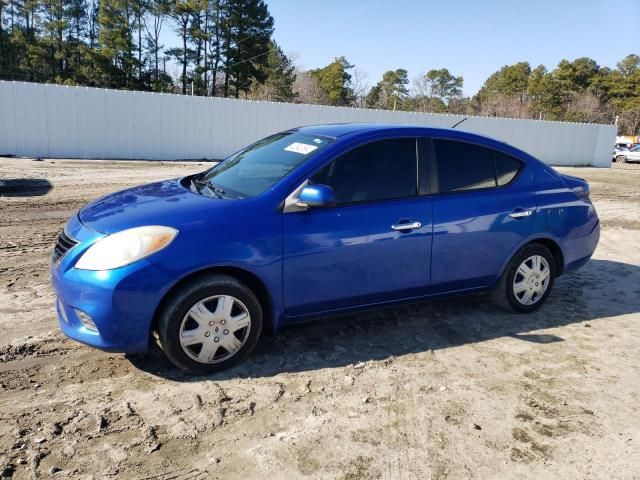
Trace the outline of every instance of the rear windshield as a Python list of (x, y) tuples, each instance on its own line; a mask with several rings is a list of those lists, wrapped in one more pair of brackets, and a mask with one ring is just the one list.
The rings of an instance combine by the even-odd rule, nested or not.
[(323, 137), (319, 137), (293, 132), (284, 132), (267, 137), (233, 155), (205, 173), (201, 179), (216, 187), (232, 192), (245, 197), (258, 195), (273, 185), (296, 167), (309, 158), (328, 146), (333, 140)]

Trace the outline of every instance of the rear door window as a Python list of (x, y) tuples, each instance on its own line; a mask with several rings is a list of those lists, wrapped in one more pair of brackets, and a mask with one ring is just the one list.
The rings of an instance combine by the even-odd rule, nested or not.
[(523, 164), (518, 160), (514, 158), (496, 151), (494, 152), (495, 167), (498, 187), (509, 184), (517, 175)]
[(491, 188), (497, 186), (492, 153), (490, 149), (472, 144), (463, 142), (435, 139), (434, 144), (436, 156), (438, 179), (438, 188), (441, 193)]

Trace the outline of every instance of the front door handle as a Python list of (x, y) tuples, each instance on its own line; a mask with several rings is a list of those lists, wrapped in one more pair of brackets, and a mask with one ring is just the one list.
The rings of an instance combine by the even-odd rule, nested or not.
[(517, 209), (509, 214), (510, 218), (518, 219), (525, 218), (533, 214), (533, 210), (521, 209)]
[(416, 221), (411, 223), (407, 223), (395, 224), (391, 226), (392, 230), (397, 231), (411, 230), (420, 228), (422, 226), (421, 222)]

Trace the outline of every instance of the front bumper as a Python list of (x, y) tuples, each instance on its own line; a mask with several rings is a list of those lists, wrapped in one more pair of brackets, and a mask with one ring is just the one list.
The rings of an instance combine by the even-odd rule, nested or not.
[[(69, 221), (67, 229), (70, 235), (77, 239), (80, 243), (69, 251), (59, 262), (51, 266), (52, 285), (57, 296), (57, 313), (60, 327), (64, 334), (77, 341), (106, 351), (132, 353), (147, 351), (151, 325), (155, 311), (171, 284), (171, 279), (161, 270), (146, 260), (142, 260), (121, 268), (105, 271), (91, 271), (74, 269), (74, 265), (91, 244), (100, 239), (104, 235), (84, 227), (76, 216)], [(78, 311), (85, 312), (95, 324), (97, 331), (90, 330), (79, 320)]]

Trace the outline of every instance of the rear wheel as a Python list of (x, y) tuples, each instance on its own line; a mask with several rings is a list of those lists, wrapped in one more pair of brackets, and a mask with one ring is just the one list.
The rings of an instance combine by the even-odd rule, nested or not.
[(553, 285), (556, 271), (555, 260), (552, 253), (545, 246), (534, 243), (522, 248), (511, 260), (493, 294), (494, 298), (499, 305), (506, 310), (523, 313), (534, 311), (542, 305), (548, 296)]
[(243, 360), (256, 346), (262, 330), (262, 311), (259, 301), (251, 290), (233, 277), (222, 275), (211, 275), (194, 280), (176, 291), (159, 314), (158, 325), (158, 336), (162, 350), (173, 364), (187, 372), (197, 374), (206, 374), (223, 370)]

